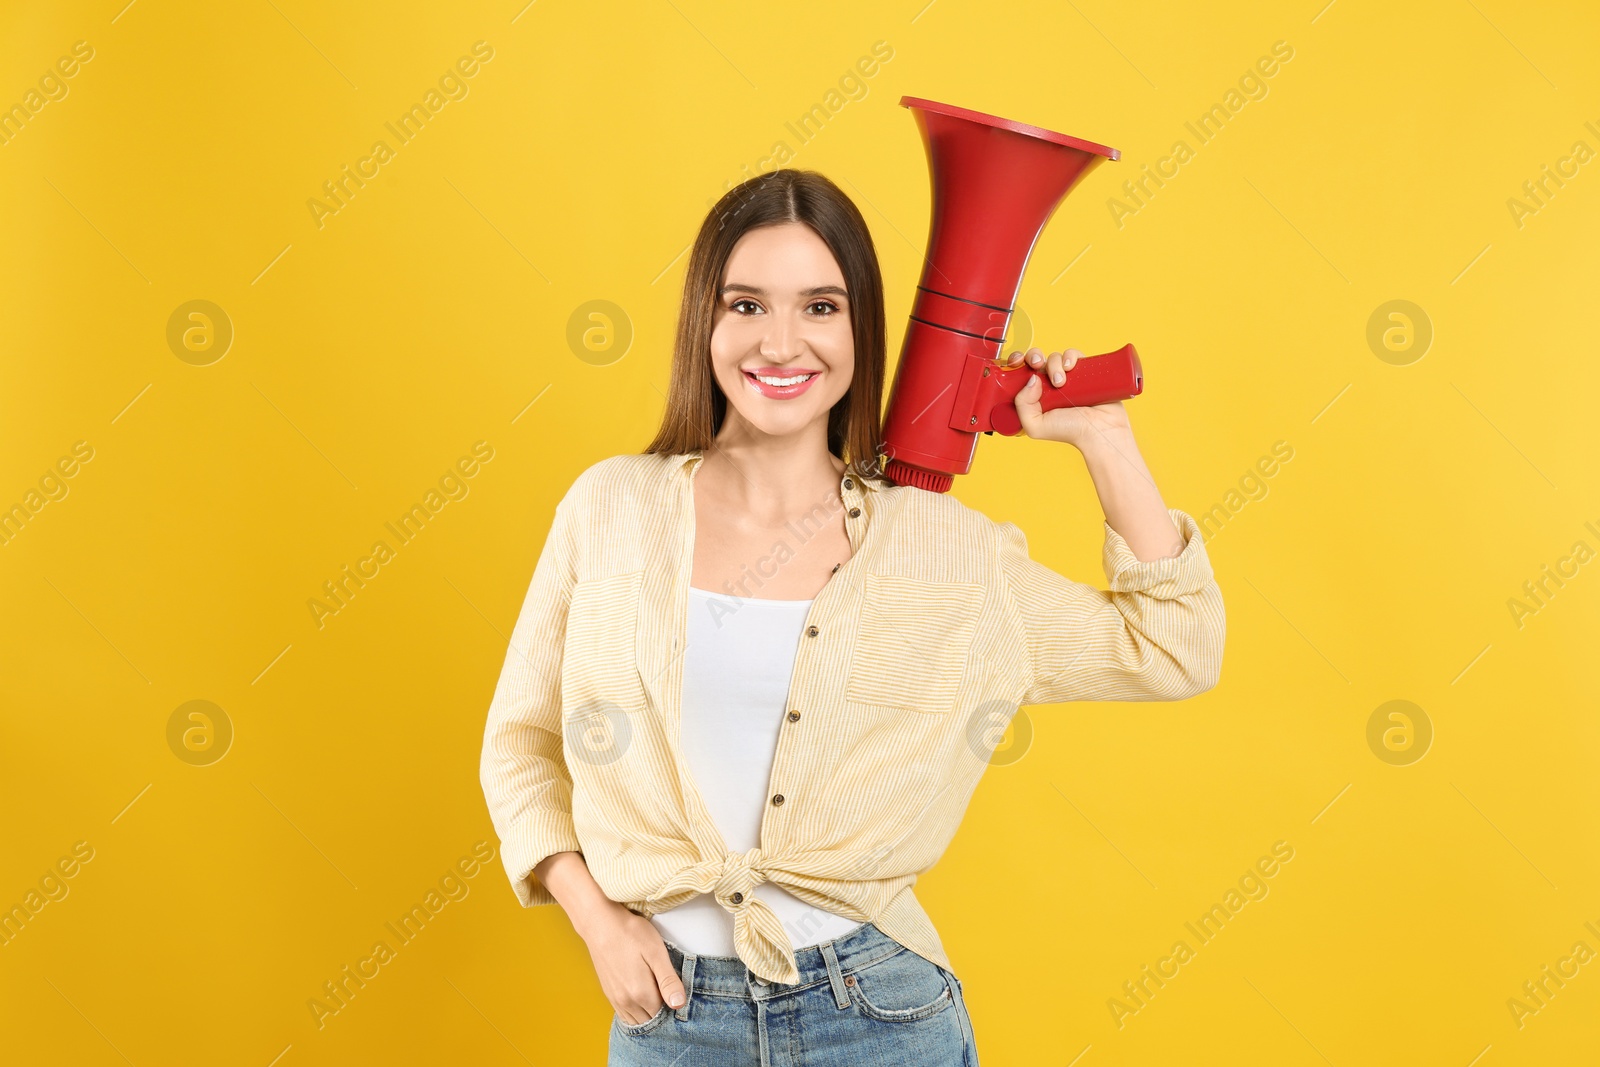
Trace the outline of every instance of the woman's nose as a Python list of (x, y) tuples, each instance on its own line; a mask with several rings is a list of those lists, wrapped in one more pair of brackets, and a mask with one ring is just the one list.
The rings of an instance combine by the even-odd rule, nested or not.
[(798, 326), (787, 316), (778, 315), (769, 319), (769, 326), (763, 338), (761, 349), (763, 355), (772, 358), (779, 359), (791, 357), (798, 354), (800, 343)]

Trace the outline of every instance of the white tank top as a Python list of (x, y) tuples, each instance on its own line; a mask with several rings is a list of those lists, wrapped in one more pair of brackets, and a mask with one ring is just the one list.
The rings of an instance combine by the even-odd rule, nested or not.
[[(783, 725), (792, 671), (804, 622), (813, 600), (775, 600), (732, 597), (690, 587), (681, 730), (682, 752), (689, 772), (729, 850), (741, 853), (759, 845), (759, 831), (778, 737)], [(733, 916), (708, 894), (702, 894), (650, 918), (660, 934), (691, 955), (735, 957)], [(772, 882), (762, 882), (752, 892), (775, 912), (796, 948), (817, 944), (854, 931), (861, 923), (812, 906)]]

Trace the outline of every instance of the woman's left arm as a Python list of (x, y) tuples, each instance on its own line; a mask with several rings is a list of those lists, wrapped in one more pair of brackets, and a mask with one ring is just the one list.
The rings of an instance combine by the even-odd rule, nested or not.
[[(1040, 379), (1032, 378), (1015, 400), (1023, 431), (1031, 438), (1070, 443), (1082, 453), (1108, 523), (1125, 541), (1139, 561), (1176, 557), (1184, 548), (1184, 537), (1174, 524), (1135, 441), (1122, 401), (1097, 406), (1058, 408), (1044, 413), (1039, 409)], [(1047, 355), (1033, 347), (1026, 354), (1027, 365), (1049, 376), (1053, 385), (1059, 387), (1083, 353), (1073, 348)], [(1015, 366), (1024, 356), (1013, 352), (1009, 362)]]
[[(1225, 632), (1225, 610), (1196, 522), (1186, 513), (1167, 508), (1138, 450), (1121, 403), (1040, 411), (1038, 381), (1031, 381), (1014, 399), (1023, 429), (1030, 437), (1073, 444), (1085, 459), (1105, 514), (1102, 560), (1110, 590), (1071, 580), (1029, 556), (1024, 533), (1012, 523), (999, 524), (997, 549), (1005, 592), (1015, 611), (1027, 659), (1024, 704), (1047, 704), (1078, 700), (1178, 700), (1212, 688), (1219, 679)], [(1028, 363), (1059, 385), (1081, 354), (1072, 349), (1046, 357), (1035, 348), (1027, 354)]]

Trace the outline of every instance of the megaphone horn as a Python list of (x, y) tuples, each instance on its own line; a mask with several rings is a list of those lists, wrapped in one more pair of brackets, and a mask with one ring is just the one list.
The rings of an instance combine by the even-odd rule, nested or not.
[[(1117, 149), (980, 112), (908, 96), (899, 102), (913, 111), (927, 154), (932, 187), (931, 222), (924, 267), (891, 390), (884, 428), (885, 475), (895, 483), (946, 493), (955, 475), (969, 472), (979, 433), (1016, 434), (1020, 429), (1013, 398), (1035, 371), (1027, 366), (1004, 369), (997, 363), (1023, 273), (1040, 232), (1071, 189), (1104, 159), (1120, 159)], [(1142, 367), (1131, 343), (1111, 353), (1079, 359), (1061, 388), (1042, 380), (1041, 409), (1105, 403), (1138, 395), (1143, 387)]]

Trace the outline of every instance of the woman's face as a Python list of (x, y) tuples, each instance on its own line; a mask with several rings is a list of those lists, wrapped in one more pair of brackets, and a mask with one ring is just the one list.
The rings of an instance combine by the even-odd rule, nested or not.
[(728, 424), (739, 418), (760, 434), (790, 436), (820, 421), (825, 441), (829, 410), (847, 393), (854, 371), (854, 345), (849, 303), (843, 275), (826, 243), (806, 224), (794, 222), (759, 227), (744, 234), (733, 247), (723, 275), (714, 313), (710, 347), (714, 377), (729, 400)]

